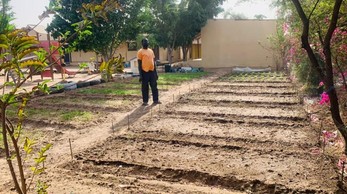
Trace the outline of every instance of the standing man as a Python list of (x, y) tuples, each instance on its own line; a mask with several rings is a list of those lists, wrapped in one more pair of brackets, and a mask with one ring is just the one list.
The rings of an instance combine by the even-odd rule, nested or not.
[(143, 106), (147, 106), (148, 105), (149, 95), (149, 84), (151, 87), (153, 98), (153, 104), (161, 104), (161, 103), (158, 98), (158, 91), (157, 84), (158, 76), (156, 70), (156, 68), (154, 62), (155, 57), (154, 53), (152, 49), (148, 48), (149, 42), (147, 38), (143, 38), (141, 42), (142, 44), (142, 48), (138, 51), (137, 55), (138, 61), (138, 65), (140, 77), (139, 81), (142, 83), (142, 88)]

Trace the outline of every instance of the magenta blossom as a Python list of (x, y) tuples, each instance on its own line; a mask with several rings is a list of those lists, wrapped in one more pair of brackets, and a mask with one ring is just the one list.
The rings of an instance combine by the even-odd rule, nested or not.
[(324, 82), (322, 80), (319, 84), (319, 87), (324, 86)]
[(324, 91), (321, 95), (321, 99), (319, 103), (320, 105), (327, 104), (330, 102), (329, 95), (325, 92)]
[(337, 166), (341, 174), (343, 171), (345, 176), (346, 174), (346, 166), (347, 168), (346, 161), (346, 156), (344, 155), (341, 157), (340, 158), (338, 162)]

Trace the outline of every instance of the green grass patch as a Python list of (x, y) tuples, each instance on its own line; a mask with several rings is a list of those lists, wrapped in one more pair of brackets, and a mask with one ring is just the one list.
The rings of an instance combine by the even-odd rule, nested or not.
[[(25, 116), (30, 119), (39, 120), (49, 119), (53, 120), (64, 121), (88, 121), (92, 119), (93, 114), (92, 112), (77, 110), (56, 110), (32, 108), (26, 108), (24, 112)], [(7, 112), (8, 117), (12, 118), (16, 118), (17, 116), (17, 110), (15, 109), (8, 109)]]
[(130, 105), (132, 101), (127, 99), (116, 99), (112, 100), (108, 99), (101, 99), (99, 98), (95, 99), (89, 98), (91, 99), (72, 98), (64, 98), (58, 97), (60, 98), (54, 98), (44, 99), (39, 103), (44, 104), (62, 104), (71, 105), (69, 104), (76, 105), (96, 105), (101, 107), (110, 106), (114, 107), (115, 106), (120, 106), (124, 105), (125, 106)]
[(104, 86), (108, 88), (121, 89), (141, 89), (141, 85), (138, 81), (138, 78), (137, 81), (138, 84), (128, 83), (111, 82), (106, 83)]
[(71, 121), (75, 120), (82, 121), (88, 121), (92, 120), (93, 116), (94, 115), (90, 112), (83, 111), (77, 110), (73, 111), (71, 111), (63, 113), (60, 117), (63, 121)]
[[(198, 72), (196, 73), (167, 73), (159, 74), (159, 78), (157, 82), (159, 86), (160, 85), (168, 85), (166, 84), (178, 85), (185, 81), (189, 81), (195, 79), (200, 78), (209, 74), (206, 72)], [(132, 83), (135, 83), (139, 81), (136, 78), (132, 80)]]

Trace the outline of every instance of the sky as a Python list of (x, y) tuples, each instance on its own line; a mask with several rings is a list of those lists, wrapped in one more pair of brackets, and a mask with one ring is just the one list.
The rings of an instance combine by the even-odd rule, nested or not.
[[(254, 19), (254, 16), (262, 14), (262, 15), (266, 16), (266, 19), (275, 19), (276, 17), (276, 10), (271, 8), (271, 4), (272, 0), (255, 0), (245, 3), (238, 3), (239, 0), (226, 0), (222, 6), (225, 12), (226, 11), (230, 11), (233, 13), (238, 14), (242, 14), (247, 17), (246, 18), (250, 19)], [(218, 18), (222, 18), (222, 14), (221, 13), (218, 17)]]
[[(46, 6), (47, 8), (50, 0), (10, 0), (10, 6), (11, 6), (16, 18), (13, 22), (18, 28), (24, 27), (30, 24), (36, 24), (40, 21), (38, 16), (42, 14)], [(271, 0), (252, 0), (258, 3), (244, 3), (240, 5), (236, 3), (240, 0), (226, 0), (222, 6), (223, 10), (231, 10), (231, 12), (236, 14), (240, 13), (246, 16), (247, 18), (252, 19), (254, 18), (254, 15), (259, 14), (265, 15), (269, 19), (274, 19), (276, 16), (275, 10), (270, 8), (270, 4)], [(46, 26), (52, 20), (52, 16), (49, 18), (44, 19), (40, 25)], [(223, 18), (220, 15), (219, 18)]]

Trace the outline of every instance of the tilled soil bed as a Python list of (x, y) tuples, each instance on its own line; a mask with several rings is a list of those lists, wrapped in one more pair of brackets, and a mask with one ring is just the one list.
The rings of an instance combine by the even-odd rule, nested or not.
[[(113, 123), (111, 128), (103, 129), (111, 124), (109, 120), (92, 134), (105, 133), (98, 143), (80, 147), (74, 154), (73, 161), (67, 156), (55, 159), (55, 168), (45, 176), (45, 180), (51, 185), (49, 189), (52, 193), (235, 193), (344, 193), (337, 188), (338, 176), (334, 165), (329, 158), (311, 152), (318, 147), (319, 135), (310, 125), (294, 86), (284, 77), (268, 73), (269, 81), (249, 81), (245, 81), (245, 74), (240, 82), (235, 76), (229, 80), (230, 74), (220, 78), (220, 74), (215, 74), (204, 80), (197, 80), (185, 85), (171, 89), (161, 96), (163, 104), (137, 108)], [(68, 150), (68, 145), (64, 144), (61, 148)], [(252, 74), (252, 80), (257, 74)], [(59, 153), (56, 149), (53, 153)]]
[[(337, 183), (337, 175), (330, 160), (310, 153), (318, 146), (318, 135), (310, 126), (293, 86), (289, 82), (263, 83), (228, 81), (222, 80), (213, 82), (179, 97), (177, 101), (164, 107), (153, 107), (151, 112), (132, 125), (121, 135), (114, 135), (103, 142), (76, 155), (77, 161), (60, 165), (66, 170), (84, 176), (89, 173), (107, 176), (114, 176), (131, 180), (128, 187), (109, 186), (121, 193), (162, 193), (176, 193), (178, 188), (183, 189), (183, 193), (206, 193), (215, 192), (226, 193), (230, 192), (261, 193), (331, 193), (338, 192)], [(167, 183), (171, 188), (161, 188), (163, 182)], [(154, 183), (156, 190), (150, 190)], [(240, 92), (233, 94), (236, 88)], [(257, 91), (257, 95), (251, 95)], [(153, 184), (143, 184), (149, 182)]]

